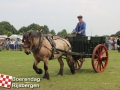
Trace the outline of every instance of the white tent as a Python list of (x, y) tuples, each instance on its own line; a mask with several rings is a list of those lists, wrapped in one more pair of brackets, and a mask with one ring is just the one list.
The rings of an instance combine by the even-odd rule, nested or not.
[(12, 35), (8, 38), (13, 39), (17, 39), (17, 35)]
[(0, 35), (0, 39), (4, 39), (7, 38), (7, 35)]
[(12, 35), (8, 38), (13, 39), (17, 40), (16, 39), (18, 38), (22, 40), (23, 36), (21, 35)]
[(18, 38), (22, 40), (23, 38), (23, 36), (21, 35), (17, 35), (17, 39)]

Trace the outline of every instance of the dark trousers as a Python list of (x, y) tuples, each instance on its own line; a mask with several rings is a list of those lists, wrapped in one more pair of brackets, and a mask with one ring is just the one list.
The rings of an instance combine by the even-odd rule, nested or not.
[(15, 45), (15, 50), (19, 49), (18, 48), (18, 45)]
[(23, 45), (22, 44), (18, 44), (20, 45), (18, 46), (20, 51), (22, 51)]
[(108, 50), (109, 48), (109, 47), (108, 43), (105, 43), (105, 45), (107, 48)]
[(118, 47), (118, 52), (120, 52), (120, 47)]
[(10, 44), (10, 47), (13, 51), (15, 47), (14, 48), (14, 44)]

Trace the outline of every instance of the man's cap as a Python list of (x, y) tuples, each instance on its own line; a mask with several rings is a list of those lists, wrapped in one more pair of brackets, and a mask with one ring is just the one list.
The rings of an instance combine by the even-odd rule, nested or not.
[(78, 16), (76, 17), (78, 18), (84, 18), (80, 15)]

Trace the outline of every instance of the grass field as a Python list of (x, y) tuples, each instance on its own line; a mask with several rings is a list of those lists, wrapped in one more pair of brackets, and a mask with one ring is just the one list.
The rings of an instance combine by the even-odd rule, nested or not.
[[(50, 80), (42, 80), (43, 73), (42, 75), (40, 75), (36, 74), (34, 70), (32, 69), (33, 59), (34, 59), (32, 55), (27, 55), (22, 51), (0, 51), (0, 74), (4, 74), (13, 76), (19, 78), (25, 78), (23, 77), (29, 78), (33, 77), (37, 78), (41, 78), (41, 80), (39, 83), (35, 82), (30, 82), (28, 83), (33, 83), (40, 84), (40, 88), (34, 88), (33, 90), (120, 90), (120, 53), (119, 53), (116, 51), (109, 51), (109, 60), (108, 65), (105, 71), (101, 73), (95, 73), (92, 67), (91, 60), (92, 59), (86, 59), (81, 69), (75, 72), (77, 73), (74, 75), (71, 74), (69, 69), (65, 60), (64, 61), (64, 75), (62, 76), (57, 76), (57, 74), (59, 70), (59, 64), (57, 60), (53, 60), (49, 61), (49, 68)], [(42, 62), (37, 66), (40, 67), (43, 69), (43, 62)], [(20, 88), (20, 90), (31, 90), (30, 88)], [(0, 90), (5, 90), (5, 88), (1, 88), (0, 86)], [(17, 90), (19, 89), (13, 88), (10, 89), (13, 90)], [(18, 82), (21, 83), (26, 83), (24, 82)]]

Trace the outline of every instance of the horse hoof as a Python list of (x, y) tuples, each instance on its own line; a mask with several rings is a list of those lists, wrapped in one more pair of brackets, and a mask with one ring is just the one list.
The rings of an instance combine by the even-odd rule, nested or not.
[(37, 73), (40, 74), (44, 73), (43, 72), (42, 69), (38, 69)]
[(50, 79), (49, 74), (45, 74), (43, 77), (43, 79), (51, 80)]
[(43, 80), (50, 80), (48, 79), (43, 77)]
[(71, 70), (71, 73), (74, 74), (75, 74), (75, 70)]
[(59, 76), (63, 76), (63, 69), (60, 69), (60, 70), (57, 75)]
[(58, 76), (62, 76), (64, 75), (58, 74), (56, 75)]
[(74, 76), (75, 73), (76, 72), (72, 73)]
[(72, 74), (75, 74), (75, 72), (72, 72)]

